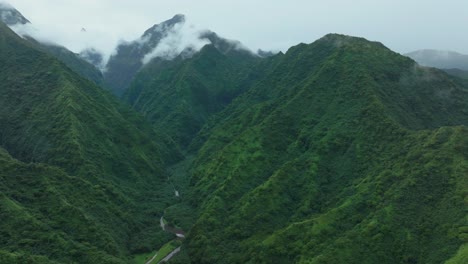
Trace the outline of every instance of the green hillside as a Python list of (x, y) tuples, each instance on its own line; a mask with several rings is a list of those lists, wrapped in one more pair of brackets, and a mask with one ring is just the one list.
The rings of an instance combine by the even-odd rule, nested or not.
[(165, 173), (165, 164), (173, 162), (179, 157), (165, 136), (155, 133), (144, 119), (91, 82), (80, 77), (54, 58), (36, 49), (33, 45), (18, 37), (4, 25), (0, 25), (0, 144), (9, 154), (2, 150), (0, 172), (1, 221), (0, 258), (17, 259), (21, 264), (24, 259), (50, 260), (65, 263), (126, 263), (132, 253), (145, 252), (165, 243), (169, 237), (158, 226), (158, 218), (174, 198)]
[[(212, 42), (196, 53), (186, 50), (173, 60), (155, 58), (144, 66), (142, 60), (185, 17), (179, 15), (151, 28), (137, 41), (121, 44), (109, 63), (105, 83), (122, 101), (97, 85), (101, 77), (85, 65), (75, 64), (75, 57), (59, 48), (52, 51), (19, 37), (0, 22), (0, 263), (130, 263), (150, 257), (161, 259), (182, 243), (181, 250), (169, 263), (443, 263), (452, 264), (465, 263), (468, 257), (468, 86), (462, 75), (452, 76), (440, 70), (420, 66), (413, 60), (393, 52), (380, 43), (343, 35), (329, 34), (311, 44), (298, 44), (286, 52), (262, 58), (242, 49), (239, 43), (226, 40), (209, 31), (200, 34), (200, 38)], [(176, 234), (187, 238), (174, 239)]]
[(443, 72), (418, 66), (414, 61), (388, 50), (382, 44), (340, 35), (328, 35), (310, 45), (302, 44), (292, 48), (284, 55), (277, 55), (263, 63), (263, 76), (204, 128), (193, 145), (197, 155), (193, 165), (191, 182), (192, 194), (191, 205), (196, 207), (199, 216), (189, 234), (187, 249), (193, 263), (441, 263), (453, 257), (467, 240), (467, 218), (466, 211), (468, 163), (468, 91)]
[(30, 39), (28, 39), (32, 42), (38, 45), (37, 48), (53, 56), (63, 63), (72, 70), (77, 73), (81, 76), (87, 79), (92, 81), (96, 84), (101, 86), (104, 84), (102, 72), (94, 66), (83, 59), (79, 57), (79, 55), (72, 52), (64, 47), (56, 45), (49, 45), (40, 43)]
[[(100, 71), (95, 67), (86, 61), (79, 57), (79, 55), (72, 52), (64, 47), (50, 43), (42, 43), (30, 36), (25, 36), (26, 39), (38, 49), (53, 56), (62, 62), (68, 67), (83, 77), (100, 85), (103, 83), (103, 77)], [(8, 26), (22, 25), (32, 28), (31, 22), (27, 19), (17, 10), (8, 4), (0, 3), (0, 20)]]
[(116, 53), (111, 56), (106, 66), (106, 71), (104, 75), (104, 81), (106, 86), (111, 92), (119, 97), (123, 95), (128, 88), (138, 72), (144, 67), (143, 58), (155, 48), (167, 35), (170, 32), (175, 28), (177, 24), (184, 23), (185, 19), (184, 15), (175, 15), (174, 17), (168, 20), (154, 26), (145, 31), (143, 35), (136, 41), (120, 43), (116, 50)]
[(233, 51), (225, 53), (213, 45), (208, 45), (190, 59), (183, 59), (181, 55), (173, 61), (159, 60), (154, 60), (143, 68), (123, 98), (136, 110), (144, 115), (155, 125), (156, 129), (170, 135), (173, 140), (183, 148), (187, 147), (193, 138), (212, 115), (220, 111), (247, 88), (247, 83), (255, 77), (248, 75), (251, 69), (260, 59), (245, 51)]

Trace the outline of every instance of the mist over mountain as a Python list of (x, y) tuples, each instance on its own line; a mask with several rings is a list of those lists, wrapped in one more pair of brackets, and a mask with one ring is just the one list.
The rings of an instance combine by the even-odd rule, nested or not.
[(18, 11), (13, 7), (4, 3), (0, 3), (0, 20), (7, 25), (18, 34), (27, 40), (37, 48), (55, 57), (82, 76), (98, 84), (102, 84), (102, 75), (100, 71), (91, 64), (81, 58), (76, 54), (70, 51), (65, 47), (55, 44), (49, 39), (45, 40), (37, 35), (37, 32), (32, 23), (28, 20)]
[(130, 85), (137, 73), (147, 64), (155, 59), (167, 60), (172, 60), (180, 56), (181, 58), (186, 59), (191, 57), (206, 45), (212, 44), (221, 52), (227, 54), (234, 50), (241, 50), (250, 51), (239, 42), (229, 40), (219, 37), (216, 33), (206, 30), (200, 30), (187, 23), (184, 15), (179, 14), (168, 20), (154, 26), (145, 31), (143, 35), (137, 40), (119, 45), (107, 64), (104, 74), (105, 83), (112, 92), (118, 96), (123, 95)]
[(468, 76), (463, 68), (464, 55), (447, 52), (422, 51), (403, 56), (379, 42), (341, 34), (328, 34), (309, 44), (300, 43), (283, 52), (251, 51), (238, 41), (225, 39), (213, 31), (196, 28), (181, 14), (148, 29), (137, 39), (120, 43), (110, 58), (96, 47), (86, 48), (78, 54), (31, 34), (32, 24), (10, 5), (0, 5), (0, 188), (0, 263), (56, 264), (61, 263), (109, 264), (186, 263), (346, 263), (465, 264), (468, 257), (468, 214)]
[(20, 12), (10, 5), (6, 3), (2, 2), (0, 2), (0, 15), (1, 21), (3, 21), (6, 25), (11, 26), (18, 24), (27, 24), (31, 22), (25, 18)]
[(425, 50), (420, 50), (412, 52), (405, 54), (407, 56), (413, 59), (423, 66), (427, 66), (442, 69), (454, 69), (454, 68), (468, 71), (468, 55), (461, 54), (456, 52), (451, 51), (433, 50), (427, 49)]

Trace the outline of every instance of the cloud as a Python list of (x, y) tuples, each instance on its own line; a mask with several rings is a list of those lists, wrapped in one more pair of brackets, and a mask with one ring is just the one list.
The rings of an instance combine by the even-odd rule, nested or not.
[(239, 40), (253, 50), (261, 49), (286, 51), (290, 47), (301, 42), (309, 43), (331, 32), (363, 37), (381, 42), (392, 49), (402, 53), (425, 48), (452, 50), (468, 54), (468, 36), (459, 32), (466, 32), (468, 1), (456, 0), (436, 1), (418, 0), (411, 1), (403, 0), (384, 0), (380, 1), (370, 0), (348, 1), (343, 0), (315, 1), (308, 0), (278, 1), (261, 0), (255, 1), (244, 0), (230, 1), (200, 0), (174, 0), (170, 1), (154, 0), (34, 0), (7, 0), (38, 28), (49, 31), (55, 30), (58, 37), (54, 41), (78, 53), (85, 44), (81, 44), (83, 38), (79, 32), (83, 26), (89, 32), (99, 32), (94, 45), (97, 49), (111, 52), (120, 39), (132, 40), (138, 38), (142, 32), (151, 26), (177, 13), (183, 13), (190, 17), (190, 21), (203, 28), (208, 28), (226, 38)]
[(3, 1), (0, 1), (0, 8), (8, 10), (8, 9), (10, 10), (14, 10), (14, 7), (8, 3)]
[(79, 53), (87, 50), (91, 50), (95, 53), (98, 53), (102, 55), (102, 60), (101, 65), (96, 65), (102, 69), (107, 62), (118, 43), (122, 42), (123, 40), (110, 39), (103, 37), (103, 33), (99, 30), (91, 29), (78, 29), (75, 31), (68, 31), (61, 28), (48, 28), (29, 23), (25, 24), (17, 24), (9, 26), (15, 33), (22, 37), (30, 36), (42, 44), (61, 46), (65, 47), (75, 53)]
[(185, 56), (190, 56), (197, 52), (204, 46), (211, 43), (209, 40), (200, 38), (200, 36), (203, 31), (198, 29), (193, 25), (190, 25), (185, 22), (180, 22), (170, 29), (166, 31), (166, 35), (153, 50), (146, 55), (142, 60), (143, 64), (146, 64), (155, 58), (161, 58), (167, 60), (171, 60), (178, 56), (183, 52)]
[(29, 23), (27, 24), (19, 24), (11, 25), (10, 28), (18, 35), (24, 38), (25, 37), (31, 37), (40, 42), (41, 43), (51, 45), (58, 45), (50, 38), (46, 36), (48, 35), (42, 33), (39, 29), (33, 26), (33, 25)]

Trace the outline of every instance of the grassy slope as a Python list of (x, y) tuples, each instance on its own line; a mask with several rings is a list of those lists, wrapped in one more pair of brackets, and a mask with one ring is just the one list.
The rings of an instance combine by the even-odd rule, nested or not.
[[(177, 158), (164, 144), (156, 144), (154, 140), (163, 141), (141, 117), (115, 100), (112, 96), (90, 82), (81, 78), (55, 59), (37, 50), (30, 44), (19, 38), (4, 25), (0, 25), (0, 109), (0, 144), (17, 160), (24, 162), (24, 168), (39, 163), (54, 171), (49, 173), (46, 169), (28, 172), (29, 177), (37, 177), (37, 188), (16, 176), (19, 172), (6, 170), (4, 176), (10, 181), (1, 192), (5, 202), (18, 204), (18, 215), (11, 215), (14, 222), (24, 216), (51, 234), (60, 234), (48, 239), (53, 242), (43, 244), (37, 237), (42, 239), (39, 228), (37, 233), (27, 225), (8, 226), (3, 229), (11, 234), (2, 238), (2, 248), (21, 249), (31, 255), (51, 254), (51, 259), (67, 262), (81, 260), (90, 263), (122, 262), (132, 252), (146, 251), (163, 244), (168, 238), (158, 227), (158, 216), (171, 202), (173, 193), (165, 191), (167, 183), (163, 164)], [(18, 235), (31, 240), (29, 249), (16, 243)], [(63, 240), (73, 246), (63, 247), (55, 253), (55, 245)], [(35, 199), (21, 197), (30, 195), (26, 192), (43, 193)], [(16, 194), (10, 193), (15, 189), (23, 188), (25, 193)], [(80, 255), (89, 255), (89, 259)]]
[(439, 263), (450, 258), (466, 240), (466, 215), (465, 209), (468, 170), (467, 155), (468, 94), (466, 90), (440, 71), (419, 67), (411, 60), (391, 52), (380, 44), (342, 36), (330, 35), (310, 45), (300, 45), (291, 49), (286, 55), (271, 58), (265, 77), (234, 102), (200, 133), (199, 142), (203, 142), (193, 169), (193, 205), (199, 207), (199, 217), (189, 236), (188, 248), (193, 261), (197, 263), (364, 263)]

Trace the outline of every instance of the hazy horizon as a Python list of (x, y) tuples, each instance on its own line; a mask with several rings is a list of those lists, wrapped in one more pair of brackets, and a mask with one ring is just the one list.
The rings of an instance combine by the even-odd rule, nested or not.
[(176, 14), (185, 14), (191, 27), (199, 29), (209, 29), (226, 38), (237, 40), (253, 50), (260, 49), (278, 51), (286, 51), (289, 47), (302, 43), (310, 43), (328, 33), (336, 33), (362, 37), (374, 41), (379, 41), (396, 52), (405, 53), (421, 49), (449, 50), (468, 55), (468, 38), (460, 33), (468, 23), (468, 16), (464, 15), (468, 7), (468, 2), (452, 0), (442, 2), (417, 0), (410, 3), (400, 0), (379, 2), (367, 0), (350, 1), (334, 0), (325, 2), (299, 0), (293, 1), (269, 1), (261, 0), (254, 3), (244, 0), (228, 2), (205, 0), (195, 2), (184, 0), (178, 0), (169, 2), (142, 0), (127, 1), (119, 0), (102, 0), (98, 1), (86, 0), (36, 0), (32, 2), (28, 0), (0, 0), (13, 6), (30, 20), (42, 37), (64, 46), (76, 53), (91, 46), (105, 53), (111, 53), (119, 42), (136, 40), (149, 27), (171, 18)]

